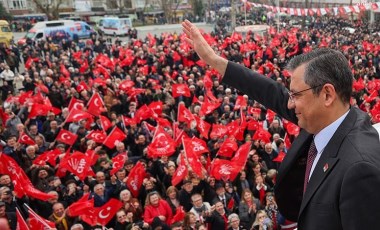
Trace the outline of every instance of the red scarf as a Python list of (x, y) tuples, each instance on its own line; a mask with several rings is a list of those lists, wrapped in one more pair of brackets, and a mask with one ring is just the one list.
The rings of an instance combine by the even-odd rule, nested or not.
[(224, 214), (222, 215), (225, 225), (225, 230), (229, 229), (228, 228), (228, 218), (227, 220), (226, 214)]
[(259, 191), (259, 197), (261, 204), (263, 204), (265, 197), (265, 192), (266, 192), (264, 188), (264, 186), (262, 186), (262, 187)]

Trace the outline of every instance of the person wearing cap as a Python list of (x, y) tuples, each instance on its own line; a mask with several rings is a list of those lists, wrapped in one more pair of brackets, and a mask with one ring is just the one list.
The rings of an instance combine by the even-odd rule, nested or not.
[(179, 196), (180, 206), (181, 204), (184, 208), (185, 212), (187, 212), (191, 210), (192, 206), (191, 199), (191, 195), (195, 193), (201, 193), (203, 188), (203, 181), (197, 185), (195, 186), (193, 185), (192, 180), (188, 179), (184, 179), (183, 182), (181, 190), (179, 192)]
[[(378, 219), (380, 215), (380, 200), (377, 192), (373, 192), (380, 189), (380, 148), (379, 135), (372, 126), (370, 117), (364, 112), (350, 104), (354, 77), (346, 57), (341, 52), (327, 48), (317, 49), (295, 57), (288, 62), (287, 69), (290, 73), (291, 82), (289, 90), (282, 85), (239, 64), (231, 62), (217, 55), (204, 38), (198, 28), (189, 21), (181, 23), (186, 36), (186, 42), (190, 43), (201, 59), (214, 68), (223, 76), (222, 81), (257, 100), (266, 107), (276, 112), (285, 119), (297, 125), (302, 129), (293, 143), (280, 167), (275, 189), (276, 200), (281, 214), (287, 219), (298, 223), (298, 230), (311, 230), (378, 229)], [(355, 206), (355, 213), (351, 210)]]
[(7, 212), (6, 209), (6, 204), (2, 201), (0, 201), (0, 220), (1, 218), (0, 225), (0, 229), (5, 230), (11, 230), (16, 229), (17, 225), (17, 220), (15, 212)]

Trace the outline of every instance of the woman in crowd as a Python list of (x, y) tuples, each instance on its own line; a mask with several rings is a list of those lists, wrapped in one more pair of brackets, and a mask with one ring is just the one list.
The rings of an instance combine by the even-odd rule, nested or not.
[(256, 218), (252, 226), (251, 230), (273, 230), (272, 223), (272, 221), (268, 217), (265, 211), (263, 210), (259, 210), (257, 213)]
[(157, 225), (161, 226), (166, 226), (170, 225), (170, 222), (173, 216), (172, 210), (171, 209), (169, 205), (166, 201), (162, 199), (158, 192), (154, 191), (147, 194), (145, 206), (144, 217), (144, 222), (151, 224), (155, 223)]
[(244, 189), (241, 195), (241, 201), (238, 208), (239, 212), (240, 222), (245, 228), (249, 229), (252, 225), (256, 217), (256, 214), (260, 206), (259, 204), (259, 200), (254, 197), (250, 189)]
[(166, 194), (167, 197), (166, 200), (170, 206), (172, 210), (172, 213), (175, 213), (177, 208), (180, 204), (178, 198), (178, 191), (176, 187), (175, 186), (171, 186), (167, 189)]

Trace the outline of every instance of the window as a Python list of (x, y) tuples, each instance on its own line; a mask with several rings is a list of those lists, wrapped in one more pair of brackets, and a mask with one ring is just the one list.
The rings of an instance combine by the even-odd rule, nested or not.
[(27, 5), (26, 0), (12, 0), (12, 4), (11, 2), (10, 6), (13, 6), (13, 9), (26, 9), (27, 7)]

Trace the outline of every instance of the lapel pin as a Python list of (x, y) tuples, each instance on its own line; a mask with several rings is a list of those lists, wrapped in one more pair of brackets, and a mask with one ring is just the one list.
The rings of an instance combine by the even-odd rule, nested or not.
[(323, 172), (326, 172), (327, 171), (329, 166), (328, 167), (328, 163), (326, 163), (323, 168)]

